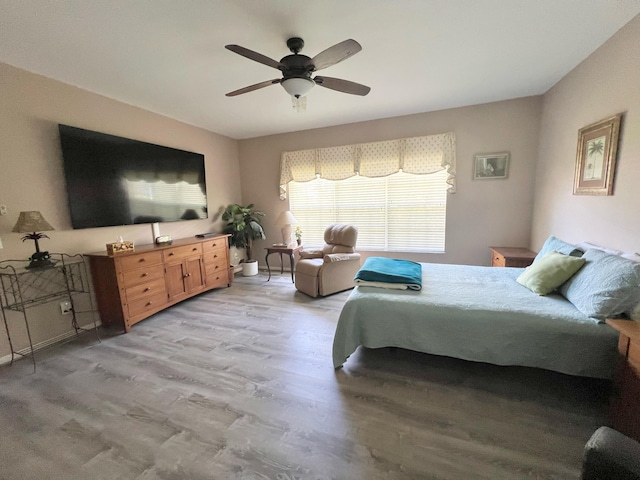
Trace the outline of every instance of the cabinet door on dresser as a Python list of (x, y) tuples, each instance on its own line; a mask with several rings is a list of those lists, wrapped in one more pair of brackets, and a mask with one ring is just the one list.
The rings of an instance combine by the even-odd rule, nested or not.
[(165, 265), (166, 272), (165, 277), (167, 285), (168, 296), (170, 302), (175, 302), (199, 292), (205, 290), (204, 271), (202, 257), (202, 249), (200, 244), (170, 248), (164, 251)]
[(213, 288), (225, 286), (229, 286), (231, 283), (230, 277), (228, 241), (226, 237), (221, 239), (215, 239), (209, 240), (203, 243), (203, 251), (205, 275), (205, 280), (207, 288)]

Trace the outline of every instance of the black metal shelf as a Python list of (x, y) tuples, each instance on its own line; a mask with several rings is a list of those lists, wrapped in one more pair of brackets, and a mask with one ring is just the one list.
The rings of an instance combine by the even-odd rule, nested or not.
[[(51, 256), (51, 265), (44, 267), (29, 268), (26, 260), (10, 260), (0, 261), (0, 305), (11, 352), (11, 363), (14, 363), (15, 355), (26, 356), (31, 356), (35, 371), (35, 357), (27, 312), (29, 308), (49, 303), (57, 299), (66, 299), (70, 302), (72, 318), (71, 322), (76, 334), (86, 330), (77, 323), (77, 312), (74, 305), (74, 294), (87, 294), (91, 307), (90, 312), (95, 313), (89, 284), (89, 280), (85, 261), (83, 255), (53, 254)], [(22, 312), (24, 324), (29, 344), (28, 349), (16, 350), (13, 345), (11, 334), (5, 311)], [(93, 329), (99, 339), (95, 315), (93, 315)]]

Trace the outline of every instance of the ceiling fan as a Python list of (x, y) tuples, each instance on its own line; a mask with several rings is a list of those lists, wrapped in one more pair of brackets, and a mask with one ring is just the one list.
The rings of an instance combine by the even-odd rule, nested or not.
[(295, 100), (303, 97), (316, 85), (337, 91), (350, 94), (364, 96), (370, 92), (370, 87), (353, 82), (337, 78), (322, 76), (316, 76), (312, 78), (312, 74), (317, 71), (334, 65), (358, 53), (362, 48), (359, 43), (351, 39), (341, 42), (323, 51), (313, 58), (300, 54), (305, 42), (300, 38), (294, 37), (287, 40), (287, 46), (293, 54), (283, 57), (279, 62), (261, 54), (238, 45), (228, 45), (224, 47), (233, 52), (260, 63), (277, 69), (282, 72), (282, 78), (265, 81), (227, 93), (226, 96), (231, 97), (257, 90), (275, 84), (280, 84)]

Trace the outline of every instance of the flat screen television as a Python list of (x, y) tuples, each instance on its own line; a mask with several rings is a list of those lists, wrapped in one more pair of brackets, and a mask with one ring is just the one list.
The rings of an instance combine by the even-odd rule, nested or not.
[(63, 158), (64, 174), (72, 225), (74, 229), (162, 222), (168, 222), (208, 218), (207, 207), (204, 155), (60, 124), (59, 129)]

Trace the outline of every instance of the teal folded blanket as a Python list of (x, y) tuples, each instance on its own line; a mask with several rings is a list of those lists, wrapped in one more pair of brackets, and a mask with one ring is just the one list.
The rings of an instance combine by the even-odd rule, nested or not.
[(356, 274), (354, 279), (356, 283), (364, 285), (368, 282), (379, 284), (392, 284), (405, 285), (407, 289), (417, 290), (421, 290), (422, 286), (422, 268), (420, 264), (412, 261), (382, 257), (370, 257), (365, 260), (363, 265)]

